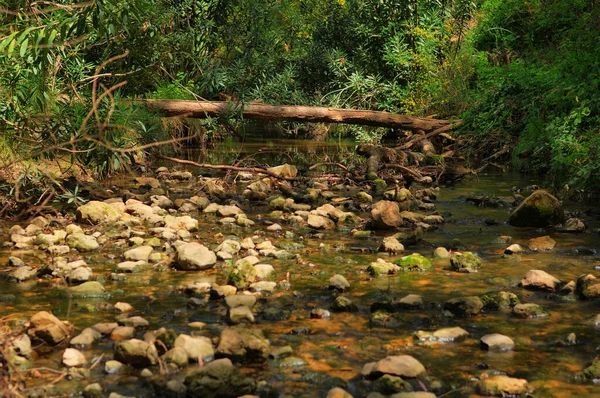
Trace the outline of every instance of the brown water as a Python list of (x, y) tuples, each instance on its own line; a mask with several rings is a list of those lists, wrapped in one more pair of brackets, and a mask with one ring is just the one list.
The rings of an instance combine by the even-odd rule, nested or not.
[[(258, 380), (265, 380), (282, 394), (300, 397), (323, 397), (332, 386), (345, 385), (347, 390), (361, 396), (361, 382), (357, 375), (364, 364), (394, 354), (407, 353), (419, 359), (431, 375), (443, 383), (442, 391), (453, 397), (471, 396), (472, 380), (497, 371), (528, 379), (536, 389), (535, 397), (600, 397), (600, 388), (592, 382), (576, 380), (576, 374), (590, 363), (600, 346), (600, 329), (589, 321), (600, 312), (600, 301), (565, 301), (543, 293), (534, 293), (515, 287), (529, 269), (543, 269), (562, 280), (569, 281), (584, 273), (593, 273), (600, 260), (597, 254), (581, 255), (581, 247), (600, 254), (600, 237), (595, 233), (569, 234), (525, 228), (514, 228), (504, 224), (509, 212), (507, 208), (481, 208), (465, 203), (463, 197), (480, 192), (490, 195), (509, 195), (511, 187), (527, 185), (532, 182), (516, 175), (490, 176), (463, 182), (452, 188), (442, 188), (436, 205), (447, 221), (438, 231), (429, 232), (418, 246), (407, 248), (406, 253), (418, 252), (430, 258), (434, 248), (457, 239), (485, 260), (479, 273), (461, 274), (448, 271), (445, 262), (437, 260), (434, 271), (373, 278), (364, 272), (367, 265), (379, 257), (392, 260), (398, 257), (381, 254), (362, 254), (354, 248), (376, 248), (383, 236), (374, 236), (367, 240), (352, 240), (350, 228), (327, 232), (317, 236), (307, 229), (284, 225), (284, 230), (293, 231), (297, 237), (291, 241), (266, 231), (264, 225), (246, 231), (219, 226), (214, 216), (198, 215), (202, 225), (199, 240), (214, 248), (221, 240), (215, 234), (250, 236), (256, 231), (276, 244), (300, 243), (302, 247), (293, 251), (304, 261), (268, 259), (277, 271), (277, 280), (284, 280), (288, 271), (292, 289), (264, 296), (256, 306), (258, 328), (263, 330), (274, 346), (292, 345), (295, 356), (306, 364), (299, 366), (282, 367), (279, 361), (242, 369)], [(186, 306), (189, 297), (178, 292), (177, 287), (196, 281), (225, 282), (225, 273), (221, 268), (206, 273), (180, 272), (165, 268), (130, 274), (118, 283), (104, 278), (113, 271), (123, 249), (109, 247), (101, 252), (83, 256), (110, 293), (110, 298), (69, 299), (62, 292), (61, 281), (41, 281), (14, 285), (0, 279), (0, 315), (24, 319), (41, 310), (51, 311), (62, 320), (68, 320), (79, 329), (114, 319), (114, 314), (98, 311), (96, 305), (102, 302), (126, 301), (151, 323), (151, 330), (162, 326), (190, 334), (189, 322), (199, 320), (208, 323), (208, 328), (202, 334), (214, 337), (219, 336), (226, 310), (223, 302), (210, 302), (205, 309), (191, 309)], [(541, 304), (551, 312), (548, 319), (518, 319), (503, 311), (482, 314), (474, 318), (456, 319), (442, 316), (443, 303), (453, 297), (477, 295), (500, 290), (515, 292), (522, 301)], [(108, 390), (140, 397), (153, 396), (152, 389), (135, 377), (103, 374), (103, 362), (112, 357), (112, 342), (105, 339), (84, 353), (91, 362), (103, 355), (102, 364), (92, 370), (92, 381), (101, 381)], [(370, 307), (373, 302), (402, 297), (410, 293), (422, 295), (427, 304), (424, 309), (399, 313), (400, 326), (392, 328), (370, 327)], [(336, 273), (344, 275), (352, 285), (347, 295), (360, 307), (357, 313), (335, 313), (327, 320), (310, 319), (311, 308), (330, 308), (335, 296), (327, 287), (329, 278)], [(524, 247), (530, 238), (548, 234), (559, 243), (553, 253), (526, 253), (518, 257), (502, 256), (505, 244), (494, 243), (498, 236), (509, 235)], [(427, 347), (412, 338), (416, 330), (433, 330), (447, 326), (460, 326), (472, 334), (465, 342)], [(510, 335), (518, 343), (515, 352), (491, 353), (480, 349), (479, 338), (489, 332)], [(60, 369), (61, 350), (42, 355), (34, 365)], [(589, 216), (584, 216), (590, 231), (600, 225), (597, 208), (567, 205), (567, 210), (590, 210)], [(80, 390), (90, 381), (65, 381), (58, 382), (57, 389), (71, 393)], [(289, 318), (277, 321), (267, 320), (260, 314), (270, 306), (289, 314)], [(572, 331), (577, 335), (577, 345), (559, 345)], [(0, 249), (0, 264), (5, 264), (7, 256), (20, 254)], [(309, 335), (291, 334), (295, 328), (309, 328)], [(246, 210), (251, 217), (267, 209), (259, 207)], [(24, 257), (25, 261), (40, 264), (47, 260)], [(486, 226), (485, 219), (500, 221), (498, 225)]]

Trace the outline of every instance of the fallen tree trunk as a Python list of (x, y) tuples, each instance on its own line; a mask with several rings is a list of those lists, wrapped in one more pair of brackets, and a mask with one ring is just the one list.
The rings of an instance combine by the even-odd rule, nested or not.
[(243, 118), (253, 120), (336, 123), (340, 123), (404, 129), (414, 131), (421, 130), (427, 132), (433, 131), (455, 124), (450, 121), (416, 117), (378, 111), (343, 109), (307, 106), (291, 106), (273, 105), (258, 103), (243, 103), (176, 100), (142, 100), (150, 110), (159, 112), (169, 117), (175, 117), (202, 118), (240, 114)]

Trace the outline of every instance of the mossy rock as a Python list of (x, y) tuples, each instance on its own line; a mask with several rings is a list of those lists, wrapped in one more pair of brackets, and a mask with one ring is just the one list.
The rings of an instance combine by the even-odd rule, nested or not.
[(465, 273), (474, 272), (481, 267), (481, 260), (478, 256), (471, 252), (464, 252), (460, 253), (455, 253), (451, 255), (450, 260), (451, 268), (456, 271)]
[(507, 309), (511, 308), (520, 303), (518, 296), (513, 293), (508, 292), (504, 291), (494, 292), (482, 295), (480, 298), (484, 305), (484, 310), (489, 311), (493, 311), (503, 309)]
[(430, 260), (423, 256), (414, 252), (413, 254), (403, 257), (394, 261), (394, 264), (398, 265), (405, 271), (424, 271), (432, 269), (432, 264)]
[(398, 314), (394, 313), (390, 313), (386, 311), (377, 311), (372, 313), (370, 319), (370, 325), (377, 327), (384, 327), (395, 328), (399, 327), (403, 325), (403, 323)]
[(387, 186), (387, 183), (382, 179), (376, 179), (372, 182), (374, 182), (374, 186), (375, 190), (376, 193), (380, 194), (384, 192)]
[(368, 266), (366, 270), (369, 274), (373, 276), (388, 275), (396, 273), (399, 269), (398, 265), (379, 259), (377, 261), (373, 262)]
[(564, 219), (564, 212), (558, 199), (544, 190), (537, 190), (524, 200), (523, 202), (509, 217), (508, 224), (520, 227), (545, 227), (550, 225), (554, 225), (562, 223)]
[(594, 359), (591, 365), (583, 370), (581, 374), (583, 378), (591, 379), (595, 379), (600, 378), (600, 356), (599, 356), (595, 358)]
[(373, 382), (372, 386), (373, 390), (383, 394), (389, 395), (392, 394), (405, 391), (413, 391), (411, 384), (404, 380), (400, 377), (388, 374), (384, 374), (383, 376)]

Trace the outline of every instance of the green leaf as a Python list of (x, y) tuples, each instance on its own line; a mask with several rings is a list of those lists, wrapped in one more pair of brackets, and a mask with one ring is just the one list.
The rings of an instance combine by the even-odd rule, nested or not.
[[(1, 42), (0, 43), (0, 52), (4, 50), (10, 43), (12, 43), (18, 32), (14, 32), (6, 39)], [(14, 46), (13, 47), (14, 49)]]
[(58, 31), (54, 29), (53, 28), (48, 39), (48, 45), (50, 48), (53, 44), (55, 38), (56, 38)]
[(27, 37), (22, 43), (20, 49), (20, 57), (24, 57), (27, 51), (29, 42), (29, 40)]

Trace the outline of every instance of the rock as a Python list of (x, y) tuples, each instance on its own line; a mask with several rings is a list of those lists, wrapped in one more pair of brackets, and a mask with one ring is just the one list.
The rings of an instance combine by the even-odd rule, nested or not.
[(409, 355), (398, 355), (396, 356), (389, 356), (377, 362), (369, 367), (370, 364), (365, 365), (361, 373), (370, 378), (375, 378), (386, 374), (406, 378), (416, 378), (425, 374), (426, 371), (423, 365), (415, 358)]
[(513, 350), (515, 345), (513, 340), (509, 337), (498, 333), (494, 333), (485, 335), (480, 339), (482, 346), (486, 349), (490, 351), (509, 351)]
[(222, 217), (230, 217), (245, 213), (238, 207), (233, 205), (228, 205), (226, 206), (222, 206), (218, 208), (217, 213), (219, 215)]
[(237, 306), (239, 307), (230, 308), (228, 312), (229, 321), (233, 324), (250, 323), (254, 323), (255, 319), (251, 309), (245, 306)]
[(67, 290), (72, 294), (78, 296), (85, 296), (104, 295), (105, 289), (103, 285), (96, 281), (88, 281), (76, 286), (71, 287)]
[(344, 296), (337, 296), (332, 307), (332, 310), (338, 312), (356, 312), (358, 311), (358, 307), (348, 298)]
[(124, 253), (125, 260), (132, 261), (143, 261), (147, 262), (151, 253), (153, 252), (153, 247), (149, 246), (141, 246), (129, 250)]
[(23, 260), (19, 258), (14, 256), (10, 256), (8, 260), (8, 266), (15, 267), (20, 267), (25, 266), (25, 264)]
[(239, 241), (228, 239), (224, 241), (218, 246), (216, 250), (217, 252), (222, 251), (230, 254), (233, 255), (237, 254), (241, 249), (241, 245)]
[(478, 256), (471, 252), (454, 252), (450, 257), (450, 262), (451, 268), (455, 271), (465, 273), (477, 272), (477, 270), (481, 265), (481, 260)]
[(30, 327), (28, 331), (28, 334), (44, 341), (51, 346), (57, 345), (64, 341), (69, 336), (70, 330), (65, 324), (49, 312), (41, 311), (32, 316), (30, 320)]
[(393, 236), (405, 246), (415, 245), (420, 242), (423, 238), (424, 233), (422, 227), (417, 227), (413, 230), (409, 230), (398, 232)]
[(272, 175), (274, 175), (287, 178), (295, 178), (297, 175), (297, 171), (298, 173), (296, 166), (287, 164), (271, 167), (267, 169)]
[(424, 331), (418, 331), (415, 335), (419, 340), (424, 341), (437, 341), (442, 343), (453, 342), (457, 342), (465, 339), (470, 335), (467, 331), (459, 327), (451, 327), (449, 328), (444, 328), (434, 331), (433, 333)]
[(135, 335), (135, 328), (132, 326), (119, 326), (113, 329), (110, 335), (111, 340), (125, 340), (133, 338)]
[(67, 236), (66, 242), (70, 248), (75, 249), (81, 252), (87, 252), (95, 250), (99, 248), (99, 244), (95, 237), (83, 234), (84, 233), (75, 233)]
[(97, 331), (92, 328), (85, 328), (79, 335), (70, 340), (70, 345), (72, 346), (88, 348), (96, 341), (101, 338), (101, 334)]
[(373, 199), (372, 196), (367, 193), (363, 191), (359, 192), (358, 192), (356, 196), (357, 200), (362, 203), (372, 203)]
[(174, 347), (165, 353), (161, 358), (161, 359), (167, 363), (173, 363), (179, 367), (185, 367), (188, 363), (188, 355), (184, 349), (180, 347)]
[(384, 252), (395, 254), (404, 251), (404, 246), (393, 236), (389, 236), (384, 238), (382, 243), (379, 247), (377, 251)]
[(335, 387), (328, 391), (326, 398), (353, 398), (353, 396), (346, 391), (341, 388), (337, 387)]
[(82, 223), (94, 225), (114, 223), (120, 219), (123, 213), (117, 206), (113, 206), (104, 202), (96, 201), (91, 201), (77, 208), (76, 212), (77, 220)]
[(10, 339), (10, 343), (9, 347), (18, 355), (23, 357), (30, 358), (32, 351), (31, 340), (27, 334), (20, 334)]
[(251, 290), (257, 292), (274, 292), (277, 286), (277, 282), (267, 281), (261, 281), (250, 284), (250, 288)]
[(83, 354), (79, 350), (72, 348), (68, 348), (63, 352), (62, 362), (65, 366), (70, 367), (79, 367), (85, 365), (87, 362), (87, 360)]
[(389, 275), (396, 273), (400, 268), (398, 265), (388, 262), (380, 258), (376, 260), (378, 261), (372, 262), (367, 268), (366, 270), (371, 276)]
[(126, 370), (125, 365), (121, 362), (114, 360), (109, 360), (105, 363), (105, 367), (104, 369), (106, 373), (112, 375), (122, 373)]
[(152, 206), (156, 206), (161, 208), (163, 209), (167, 209), (174, 208), (174, 203), (167, 197), (163, 195), (151, 195), (150, 199)]
[(226, 304), (230, 308), (234, 308), (242, 306), (246, 307), (251, 308), (256, 304), (256, 296), (249, 294), (237, 294), (231, 295), (225, 297)]
[(521, 227), (545, 227), (562, 223), (564, 218), (564, 213), (559, 200), (544, 190), (537, 190), (524, 200), (521, 204), (509, 217), (508, 221), (510, 225)]
[(424, 301), (423, 303), (423, 298), (419, 295), (413, 294), (409, 294), (398, 300), (393, 303), (396, 308), (405, 310), (416, 309), (423, 307)]
[(185, 379), (184, 383), (187, 388), (187, 396), (209, 398), (236, 398), (248, 394), (252, 394), (256, 389), (256, 384), (254, 380), (244, 375), (233, 365), (229, 359), (225, 358), (216, 360), (198, 369), (191, 372)]
[(586, 368), (582, 371), (581, 376), (583, 376), (583, 378), (592, 379), (596, 379), (600, 378), (600, 356), (596, 356), (593, 361), (591, 365)]
[(37, 278), (37, 271), (29, 266), (22, 266), (15, 269), (11, 270), (4, 275), (4, 277), (11, 281), (18, 283)]
[(255, 264), (256, 274), (258, 279), (261, 280), (266, 280), (273, 279), (275, 274), (275, 270), (273, 266), (269, 264)]
[(200, 336), (190, 336), (185, 334), (181, 334), (175, 339), (174, 348), (178, 347), (185, 351), (189, 360), (193, 362), (198, 362), (198, 357), (207, 362), (214, 360), (215, 352), (211, 341), (208, 337)]
[(390, 395), (388, 398), (435, 398), (436, 394), (430, 392), (418, 391), (416, 392), (402, 392)]
[(446, 248), (442, 247), (438, 247), (434, 250), (433, 255), (433, 257), (436, 258), (442, 259), (446, 259), (450, 258), (451, 254), (450, 253)]
[(432, 264), (429, 259), (417, 253), (413, 253), (413, 254), (403, 257), (394, 261), (394, 264), (398, 265), (402, 270), (407, 271), (424, 271), (432, 269)]
[(227, 279), (227, 283), (240, 289), (246, 288), (256, 281), (257, 277), (257, 272), (253, 262), (247, 258), (239, 260), (235, 263), (230, 272)]
[(479, 394), (487, 396), (511, 396), (526, 395), (533, 390), (525, 379), (512, 378), (504, 375), (497, 375), (480, 380), (477, 384), (477, 389)]
[(323, 319), (330, 318), (331, 316), (330, 312), (327, 310), (320, 308), (316, 308), (311, 310), (310, 314), (310, 318), (313, 319)]
[(118, 327), (118, 323), (114, 322), (106, 323), (108, 322), (104, 323), (98, 323), (92, 326), (92, 330), (93, 329), (103, 335), (107, 335), (111, 334), (113, 330), (117, 327)]
[(512, 244), (504, 250), (504, 253), (509, 255), (521, 253), (525, 250), (518, 244)]
[(185, 243), (177, 247), (177, 253), (176, 266), (178, 269), (187, 271), (194, 270), (205, 270), (213, 267), (217, 260), (215, 253), (200, 243), (193, 242), (191, 243)]
[(158, 363), (158, 354), (154, 346), (144, 341), (136, 339), (130, 339), (117, 343), (115, 347), (115, 352), (114, 354), (115, 360), (137, 367), (145, 367), (155, 365)]
[(520, 318), (545, 318), (550, 315), (546, 309), (539, 305), (532, 303), (528, 303), (526, 304), (518, 304), (514, 306), (513, 311), (513, 315)]
[(374, 204), (371, 211), (372, 223), (373, 228), (378, 229), (394, 229), (404, 225), (404, 220), (400, 214), (400, 210), (398, 204), (395, 202), (382, 200)]
[(100, 383), (95, 383), (87, 385), (84, 389), (82, 393), (84, 398), (104, 398), (105, 396), (103, 389)]
[(317, 229), (334, 229), (335, 227), (335, 223), (330, 219), (326, 217), (318, 215), (310, 214), (307, 221), (308, 225), (312, 228)]
[(148, 326), (149, 326), (149, 322), (147, 320), (140, 316), (131, 316), (133, 317), (123, 318), (119, 319), (118, 323), (123, 326), (130, 326), (136, 328), (144, 328)]
[(565, 223), (564, 227), (559, 231), (563, 232), (578, 233), (583, 232), (586, 230), (586, 226), (583, 222), (583, 221), (578, 218), (569, 218)]
[(198, 220), (186, 215), (184, 216), (176, 217), (168, 215), (164, 217), (165, 228), (169, 228), (176, 231), (187, 231), (191, 232), (196, 230), (197, 232), (199, 223)]
[(70, 272), (67, 277), (70, 283), (75, 284), (83, 283), (88, 281), (93, 278), (93, 273), (90, 267), (78, 267)]
[(529, 270), (519, 284), (520, 286), (526, 289), (536, 290), (557, 291), (561, 285), (561, 281), (553, 276), (542, 270)]
[(350, 286), (349, 282), (347, 281), (345, 277), (339, 274), (336, 274), (329, 279), (329, 288), (331, 289), (335, 289), (340, 291), (344, 291), (348, 289)]
[(519, 298), (515, 294), (510, 292), (501, 291), (499, 292), (494, 292), (483, 295), (480, 297), (484, 305), (484, 310), (489, 311), (493, 310), (506, 309), (511, 308), (520, 303)]
[(530, 239), (528, 246), (530, 250), (537, 251), (549, 251), (553, 250), (556, 245), (556, 241), (548, 236), (539, 237)]
[(480, 313), (483, 307), (483, 303), (479, 297), (475, 296), (466, 297), (454, 298), (447, 301), (444, 306), (444, 310), (449, 312), (456, 316), (463, 317), (469, 317), (477, 315)]
[(114, 308), (118, 311), (122, 313), (126, 312), (130, 312), (134, 310), (134, 307), (129, 304), (130, 303), (122, 302), (117, 302), (114, 306)]
[(268, 357), (270, 350), (270, 346), (269, 342), (264, 336), (261, 330), (257, 329), (239, 328), (227, 328), (222, 331), (219, 343), (216, 352), (216, 357), (221, 358), (225, 357), (241, 363), (264, 363)]
[(392, 394), (405, 391), (412, 391), (412, 386), (408, 382), (404, 380), (400, 377), (386, 374), (381, 377), (375, 380), (372, 385), (372, 389), (383, 394)]
[(576, 282), (576, 286), (575, 291), (577, 295), (584, 299), (594, 299), (600, 297), (600, 279), (597, 279), (594, 275), (590, 274), (586, 274), (579, 276)]

